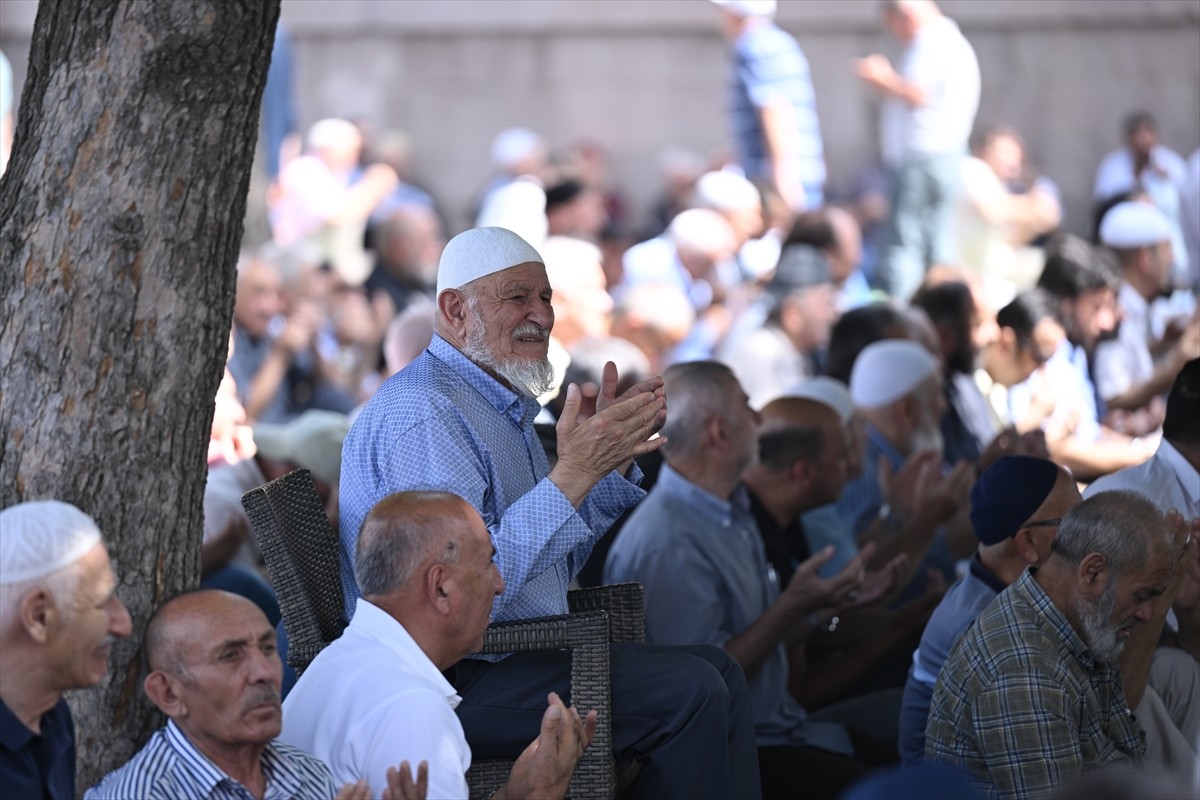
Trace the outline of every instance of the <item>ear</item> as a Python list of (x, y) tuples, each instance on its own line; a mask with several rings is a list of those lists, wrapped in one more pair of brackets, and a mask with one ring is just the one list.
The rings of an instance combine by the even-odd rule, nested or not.
[(437, 563), (430, 566), (425, 573), (425, 583), (427, 599), (431, 606), (436, 609), (439, 614), (446, 615), (450, 613), (451, 596), (455, 589), (454, 583), (444, 564)]
[(705, 433), (706, 439), (710, 444), (717, 445), (722, 445), (726, 443), (728, 439), (728, 433), (726, 424), (720, 414), (712, 414), (707, 419), (705, 425)]
[(35, 589), (27, 593), (19, 600), (18, 613), (18, 618), (22, 627), (32, 640), (43, 645), (49, 638), (51, 629), (60, 617), (60, 613), (51, 594), (44, 587)]
[(1026, 528), (1018, 530), (1014, 538), (1014, 546), (1019, 556), (1028, 564), (1033, 565), (1038, 564), (1041, 560), (1041, 556), (1038, 551), (1034, 537), (1031, 529)]
[(897, 423), (899, 423), (903, 430), (909, 430), (914, 427), (920, 418), (920, 411), (919, 402), (915, 393), (910, 393), (893, 406), (893, 415)]
[(1077, 573), (1077, 581), (1080, 591), (1089, 598), (1097, 596), (1103, 591), (1111, 577), (1111, 573), (1105, 556), (1097, 551), (1086, 555), (1079, 565)]
[(805, 493), (814, 482), (815, 474), (815, 469), (812, 464), (802, 459), (798, 459), (792, 463), (790, 471), (790, 476), (797, 492), (801, 494)]
[(437, 307), (442, 319), (450, 331), (458, 338), (465, 338), (466, 325), (467, 305), (464, 295), (458, 289), (446, 289), (437, 296)]
[(180, 695), (174, 678), (163, 671), (157, 670), (148, 674), (143, 683), (145, 693), (156, 706), (166, 715), (172, 719), (187, 716), (188, 711), (183, 699)]

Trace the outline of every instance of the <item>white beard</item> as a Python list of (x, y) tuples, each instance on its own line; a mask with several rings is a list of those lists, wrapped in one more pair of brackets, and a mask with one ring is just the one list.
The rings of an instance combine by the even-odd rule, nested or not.
[(1082, 609), (1080, 623), (1083, 629), (1083, 637), (1093, 657), (1099, 662), (1114, 663), (1123, 650), (1124, 642), (1116, 639), (1121, 626), (1114, 626), (1111, 622), (1111, 617), (1115, 604), (1115, 582), (1111, 581), (1095, 603), (1089, 603)]
[[(481, 367), (498, 375), (510, 384), (519, 393), (536, 398), (548, 392), (554, 385), (554, 367), (547, 358), (522, 360), (516, 359), (502, 361), (494, 356), (487, 344), (487, 338), (478, 316), (472, 315), (468, 320), (463, 352), (466, 356)], [(531, 323), (517, 327), (512, 336), (542, 335), (548, 338), (549, 331)]]

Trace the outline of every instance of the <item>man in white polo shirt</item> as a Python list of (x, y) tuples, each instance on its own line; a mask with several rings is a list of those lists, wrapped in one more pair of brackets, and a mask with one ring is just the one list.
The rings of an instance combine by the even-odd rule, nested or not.
[(1117, 299), (1124, 315), (1116, 338), (1097, 344), (1093, 371), (1098, 394), (1107, 407), (1106, 422), (1124, 433), (1140, 435), (1155, 431), (1162, 422), (1162, 398), (1185, 363), (1200, 356), (1200, 321), (1194, 315), (1176, 340), (1163, 348), (1156, 361), (1151, 346), (1159, 344), (1152, 333), (1151, 314), (1154, 301), (1171, 293), (1171, 224), (1161, 211), (1146, 202), (1122, 202), (1108, 211), (1100, 223), (1100, 240), (1116, 253), (1121, 269), (1121, 284)]
[(960, 179), (960, 171), (979, 102), (981, 78), (976, 54), (954, 21), (944, 16), (933, 0), (887, 0), (883, 19), (890, 33), (906, 47), (897, 70), (883, 55), (874, 54), (858, 61), (857, 74), (870, 87), (884, 95), (881, 123), (882, 156), (891, 176), (892, 213), (880, 267), (882, 286), (892, 296), (906, 302), (921, 284), (928, 265), (956, 263), (952, 223)]
[[(505, 584), (494, 561), (495, 550), (481, 516), (463, 499), (447, 492), (407, 491), (384, 497), (368, 514), (357, 542), (354, 570), (361, 594), (348, 629), (313, 660), (285, 701), (283, 740), (323, 760), (339, 782), (369, 781), (373, 796), (387, 787), (387, 769), (402, 760), (428, 762), (428, 798), (467, 798), (471, 753), (455, 710), (460, 698), (441, 672), (481, 647), (494, 597), (502, 592)], [(579, 757), (594, 735), (596, 715), (591, 711), (584, 720), (551, 692), (538, 739), (518, 759), (505, 786), (499, 787), (493, 797), (562, 798)]]

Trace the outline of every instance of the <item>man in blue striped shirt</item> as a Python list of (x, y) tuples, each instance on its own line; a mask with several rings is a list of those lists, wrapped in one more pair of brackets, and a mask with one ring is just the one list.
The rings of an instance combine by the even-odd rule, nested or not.
[(821, 206), (826, 175), (823, 146), (809, 64), (795, 39), (773, 23), (776, 0), (713, 0), (720, 8), (723, 30), (732, 47), (732, 65), (729, 86), (729, 105), (738, 161), (748, 179), (765, 181), (796, 211)]
[(283, 667), (275, 646), (276, 632), (258, 607), (245, 598), (222, 591), (204, 590), (179, 596), (160, 607), (148, 624), (144, 643), (150, 672), (144, 681), (144, 691), (169, 720), (127, 764), (116, 770), (84, 795), (90, 800), (179, 800), (186, 797), (219, 800), (279, 800), (334, 797), (335, 787), (327, 766), (308, 754), (277, 740), (282, 724), (280, 693)]

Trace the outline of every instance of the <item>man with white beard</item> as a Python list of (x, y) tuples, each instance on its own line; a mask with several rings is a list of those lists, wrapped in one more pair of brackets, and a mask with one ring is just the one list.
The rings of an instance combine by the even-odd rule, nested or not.
[(1175, 599), (1187, 564), (1195, 560), (1200, 519), (1187, 526), (1175, 511), (1164, 517), (1155, 505), (1138, 493), (1117, 491), (1098, 495), (1077, 505), (1063, 517), (1049, 559), (1029, 569), (992, 603), (951, 649), (933, 692), (926, 734), (925, 758), (946, 761), (960, 767), (1002, 799), (1040, 796), (1088, 771), (1107, 766), (1142, 762), (1146, 734), (1131, 711), (1117, 660), (1130, 637), (1139, 638), (1162, 619), (1160, 612)]
[[(945, 408), (940, 369), (937, 359), (921, 345), (908, 340), (888, 339), (868, 345), (855, 360), (850, 379), (851, 395), (860, 417), (864, 420), (868, 440), (861, 476), (846, 486), (836, 508), (858, 535), (879, 518), (888, 519), (898, 531), (904, 526), (885, 502), (886, 491), (883, 483), (915, 453), (928, 453), (929, 469), (941, 468), (943, 442), (939, 423)], [(880, 461), (885, 463), (886, 476), (881, 472)]]
[[(433, 489), (460, 495), (480, 513), (489, 531), (505, 588), (492, 604), (493, 621), (567, 614), (567, 587), (615, 519), (644, 496), (634, 457), (660, 448), (666, 437), (649, 438), (666, 420), (662, 377), (647, 379), (617, 396), (618, 370), (607, 363), (600, 387), (570, 385), (557, 427), (558, 460), (551, 470), (532, 422), (540, 408), (535, 398), (554, 380), (547, 349), (554, 316), (543, 256), (511, 230), (491, 227), (468, 230), (447, 243), (439, 263), (434, 334), (430, 345), (415, 361), (385, 383), (363, 409), (344, 441), (340, 490), (341, 566), (347, 613), (352, 615), (360, 592), (352, 570), (361, 524), (375, 503), (398, 490)], [(735, 661), (716, 647), (670, 648), (629, 642), (611, 647), (613, 747), (619, 755), (643, 762), (636, 797), (758, 796), (757, 758), (745, 678)], [(461, 699), (456, 709), (474, 758), (515, 758), (538, 733), (548, 691), (569, 696), (569, 652), (465, 658), (445, 673)]]

